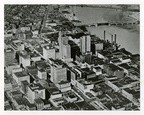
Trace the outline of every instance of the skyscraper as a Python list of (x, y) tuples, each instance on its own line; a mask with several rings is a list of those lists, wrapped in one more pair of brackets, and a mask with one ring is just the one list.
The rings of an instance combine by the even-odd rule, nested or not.
[(67, 72), (66, 67), (63, 67), (63, 65), (60, 60), (55, 60), (52, 66), (51, 67), (51, 76), (50, 80), (54, 83), (56, 84), (60, 82), (61, 81), (67, 81)]
[(66, 58), (71, 58), (71, 49), (69, 44), (68, 43), (68, 37), (67, 36), (63, 37), (61, 32), (59, 32), (59, 36), (58, 40), (59, 44), (59, 49), (60, 57), (63, 58), (63, 57)]
[(63, 57), (66, 58), (71, 58), (71, 48), (69, 44), (65, 45), (63, 45)]
[(5, 49), (5, 66), (9, 65), (10, 64), (14, 63), (15, 54), (13, 49), (11, 48), (7, 48), (9, 49)]
[(84, 36), (83, 35), (80, 39), (80, 47), (81, 53), (90, 52), (91, 50), (91, 37), (88, 35)]

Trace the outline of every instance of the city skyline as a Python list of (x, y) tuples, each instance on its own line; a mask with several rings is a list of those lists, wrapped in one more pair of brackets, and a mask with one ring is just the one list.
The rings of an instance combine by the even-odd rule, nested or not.
[[(52, 110), (88, 110), (99, 111), (108, 110), (113, 111), (117, 110), (124, 111), (140, 111), (140, 65), (139, 42), (139, 32), (140, 22), (139, 17), (140, 13), (139, 9), (139, 5), (83, 5), (85, 4), (77, 5), (70, 5), (5, 5), (4, 8), (5, 12), (4, 25), (4, 70), (4, 109), (9, 111), (10, 110), (39, 110), (37, 111), (43, 110), (47, 111)], [(136, 50), (131, 49), (133, 43), (135, 44)], [(128, 41), (127, 44), (124, 42)]]

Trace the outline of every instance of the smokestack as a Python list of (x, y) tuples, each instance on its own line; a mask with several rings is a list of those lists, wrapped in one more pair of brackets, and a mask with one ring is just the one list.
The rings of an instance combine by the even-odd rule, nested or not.
[(113, 43), (113, 35), (111, 35), (111, 43)]
[(115, 44), (116, 42), (116, 35), (115, 33), (115, 39), (114, 37), (115, 40)]
[(106, 33), (104, 29), (104, 41), (105, 39), (105, 33)]

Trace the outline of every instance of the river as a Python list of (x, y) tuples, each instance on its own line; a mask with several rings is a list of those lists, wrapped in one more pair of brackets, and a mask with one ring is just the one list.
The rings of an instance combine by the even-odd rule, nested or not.
[[(88, 29), (90, 33), (95, 35), (103, 39), (103, 33), (105, 29), (106, 31), (106, 39), (110, 40), (111, 36), (111, 34), (117, 34), (117, 42), (120, 46), (121, 44), (121, 48), (124, 48), (134, 54), (140, 54), (140, 38), (139, 29), (139, 25), (137, 25), (135, 29), (130, 29), (130, 30), (114, 26), (107, 26), (93, 27), (89, 27)], [(120, 12), (115, 9), (98, 8), (84, 7), (75, 6), (77, 7), (73, 8), (76, 15), (82, 22), (83, 23), (92, 23), (97, 22), (102, 19), (104, 15), (108, 15), (110, 13), (115, 13)]]

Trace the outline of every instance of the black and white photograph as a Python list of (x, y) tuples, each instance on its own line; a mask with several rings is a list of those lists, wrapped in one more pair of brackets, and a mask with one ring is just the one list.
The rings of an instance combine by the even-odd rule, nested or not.
[(4, 92), (4, 111), (81, 111), (140, 111), (141, 109), (140, 92), (140, 78), (141, 80), (140, 71), (140, 4), (4, 4), (4, 39), (3, 37), (4, 47), (3, 51), (4, 53)]

